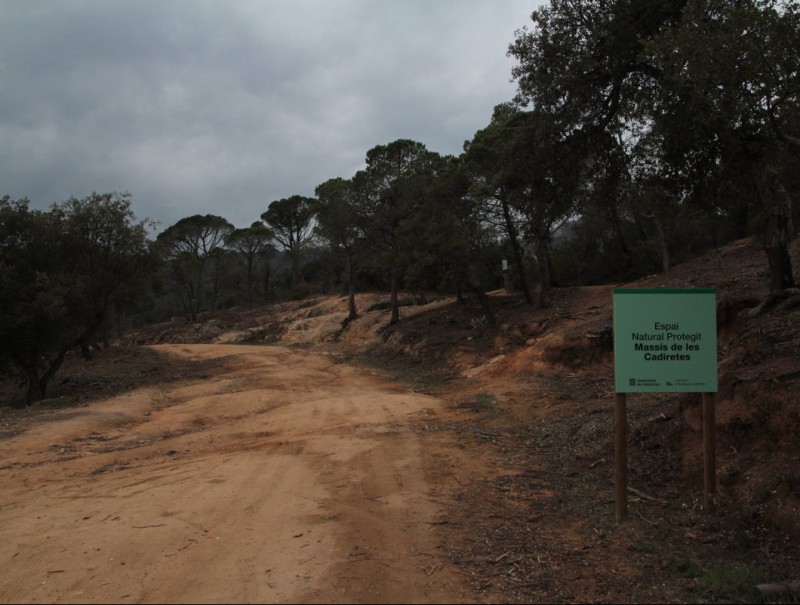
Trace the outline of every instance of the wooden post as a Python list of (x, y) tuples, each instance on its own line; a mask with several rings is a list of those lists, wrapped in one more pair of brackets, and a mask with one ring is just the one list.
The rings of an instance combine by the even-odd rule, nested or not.
[(715, 397), (714, 393), (702, 393), (703, 407), (703, 437), (704, 459), (704, 512), (711, 515), (715, 512), (716, 480), (716, 462), (715, 413)]
[(627, 429), (626, 406), (626, 394), (617, 392), (615, 396), (615, 484), (616, 518), (617, 522), (623, 522), (627, 517)]

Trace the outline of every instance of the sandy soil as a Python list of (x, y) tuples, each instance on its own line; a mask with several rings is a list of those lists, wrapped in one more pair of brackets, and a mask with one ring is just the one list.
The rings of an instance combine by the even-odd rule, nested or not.
[(214, 365), (215, 369), (167, 385), (137, 388), (87, 407), (54, 410), (17, 435), (0, 441), (0, 602), (63, 603), (149, 602), (463, 602), (471, 600), (456, 569), (446, 561), (436, 522), (448, 507), (441, 488), (465, 472), (458, 448), (436, 449), (447, 436), (412, 431), (409, 423), (441, 412), (441, 400), (392, 385), (373, 373), (341, 365), (326, 356), (279, 347), (193, 344), (153, 346), (166, 361), (176, 357)]

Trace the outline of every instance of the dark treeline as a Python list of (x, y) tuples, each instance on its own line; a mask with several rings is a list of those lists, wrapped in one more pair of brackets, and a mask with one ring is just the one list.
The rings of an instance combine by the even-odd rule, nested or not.
[(531, 15), (532, 27), (518, 30), (508, 52), (517, 62), (512, 74), (518, 85), (516, 98), (496, 107), (488, 124), (465, 143), (459, 157), (438, 155), (419, 142), (401, 139), (368, 150), (364, 170), (318, 184), (312, 197), (296, 195), (269, 203), (249, 227), (237, 229), (221, 215), (190, 215), (149, 239), (149, 223), (133, 217), (128, 194), (99, 194), (54, 205), (49, 211), (31, 211), (26, 200), (0, 199), (0, 293), (2, 304), (0, 365), (21, 372), (28, 384), (28, 401), (39, 399), (68, 349), (80, 347), (88, 356), (110, 334), (130, 326), (180, 316), (192, 322), (204, 311), (302, 297), (317, 292), (349, 295), (349, 321), (357, 316), (356, 289), (387, 290), (391, 303), (391, 323), (400, 321), (399, 290), (413, 289), (475, 295), (490, 326), (495, 320), (487, 291), (503, 286), (502, 261), (506, 259), (512, 283), (531, 305), (550, 306), (550, 287), (625, 281), (663, 270), (733, 239), (754, 235), (761, 242), (769, 264), (768, 289), (781, 290), (796, 285), (788, 249), (799, 215), (793, 202), (800, 184), (800, 11), (795, 3), (772, 0), (615, 0), (554, 0)]

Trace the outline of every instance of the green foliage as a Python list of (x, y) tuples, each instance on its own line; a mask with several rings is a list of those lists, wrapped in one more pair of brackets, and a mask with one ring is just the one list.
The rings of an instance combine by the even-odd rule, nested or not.
[[(262, 216), (284, 252), (274, 256), (276, 280), (295, 294), (347, 285), (353, 318), (355, 285), (392, 290), (392, 322), (399, 320), (398, 288), (457, 289), (467, 285), (481, 294), (498, 283), (500, 258), (510, 260), (507, 277), (517, 281), (532, 304), (530, 276), (540, 276), (540, 305), (547, 306), (550, 285), (599, 283), (632, 279), (668, 268), (714, 246), (760, 231), (770, 261), (771, 283), (781, 288), (794, 283), (786, 246), (800, 217), (800, 205), (789, 202), (800, 184), (800, 103), (800, 12), (796, 4), (771, 0), (666, 0), (553, 0), (532, 13), (532, 29), (519, 29), (507, 53), (518, 61), (511, 73), (519, 86), (514, 101), (496, 105), (488, 125), (474, 134), (459, 158), (442, 158), (419, 142), (401, 139), (367, 150), (365, 168), (349, 178), (333, 178), (317, 186), (314, 199), (297, 195), (273, 202)], [(247, 300), (254, 299), (247, 250), (239, 249), (247, 274)], [(187, 301), (203, 293), (185, 279)], [(188, 257), (173, 267), (188, 275), (193, 269)]]
[[(540, 306), (549, 306), (549, 289), (552, 282), (551, 241), (561, 226), (576, 213), (583, 200), (587, 179), (588, 160), (581, 136), (564, 135), (553, 115), (541, 110), (524, 111), (507, 106), (497, 106), (491, 126), (478, 134), (468, 147), (467, 156), (477, 178), (475, 192), (490, 204), (489, 210), (500, 215), (512, 247), (525, 243), (532, 244), (541, 273)], [(517, 265), (524, 265), (521, 255), (517, 252)]]
[(469, 282), (470, 266), (476, 274), (476, 285), (485, 289), (492, 284), (491, 275), (484, 270), (484, 261), (495, 260), (496, 255), (491, 252), (497, 247), (499, 232), (491, 223), (483, 219), (480, 206), (480, 200), (470, 193), (471, 179), (463, 161), (452, 157), (442, 158), (437, 169), (437, 177), (428, 190), (425, 202), (407, 223), (406, 252), (406, 278), (410, 286), (425, 289), (455, 288)]
[[(392, 322), (399, 320), (398, 288), (461, 289), (464, 284), (485, 297), (485, 289), (498, 286), (500, 258), (510, 260), (509, 274), (532, 304), (530, 276), (540, 276), (540, 305), (547, 306), (549, 286), (627, 280), (662, 270), (731, 239), (759, 233), (770, 263), (770, 285), (783, 288), (794, 283), (787, 245), (800, 219), (800, 204), (790, 204), (800, 184), (800, 11), (796, 3), (776, 0), (554, 0), (532, 13), (532, 29), (519, 29), (507, 52), (518, 62), (511, 72), (519, 87), (514, 101), (496, 105), (489, 123), (466, 142), (461, 157), (441, 157), (416, 140), (401, 139), (367, 150), (364, 168), (350, 178), (333, 178), (317, 186), (314, 198), (295, 195), (271, 203), (258, 222), (237, 230), (224, 218), (211, 215), (186, 217), (160, 234), (153, 247), (166, 262), (159, 285), (162, 304), (168, 291), (190, 321), (201, 311), (277, 295), (302, 296), (315, 290), (345, 287), (351, 296), (350, 317), (355, 317), (355, 285), (392, 290)], [(25, 238), (37, 244), (24, 254), (14, 252), (18, 266), (38, 267), (24, 284), (8, 263), (0, 264), (0, 285), (18, 287), (28, 301), (14, 313), (24, 321), (59, 324), (71, 306), (73, 293), (105, 279), (100, 272), (62, 279), (52, 267), (62, 245), (77, 249), (89, 235), (94, 214), (68, 204), (51, 213), (28, 212), (25, 201), (4, 200), (4, 221), (15, 234), (7, 243), (8, 250), (24, 249)], [(69, 223), (74, 245), (61, 242), (62, 224)], [(488, 321), (492, 310), (483, 297)]]
[(689, 0), (679, 20), (646, 43), (647, 57), (661, 69), (661, 95), (677, 99), (700, 129), (713, 135), (726, 162), (739, 170), (764, 216), (763, 244), (770, 264), (770, 286), (775, 290), (795, 285), (787, 248), (789, 240), (794, 236), (789, 199), (784, 182), (788, 151), (797, 149), (800, 144), (793, 130), (800, 93), (800, 16), (796, 8), (776, 1), (740, 2), (729, 0)]
[[(678, 216), (697, 218), (696, 209), (704, 213), (707, 232), (717, 232), (720, 219), (743, 218), (753, 206), (760, 208), (772, 288), (784, 288), (794, 283), (787, 245), (793, 235), (787, 180), (799, 147), (797, 112), (800, 89), (800, 13), (795, 4), (769, 0), (742, 2), (735, 0), (677, 0), (655, 3), (645, 0), (581, 1), (552, 0), (549, 6), (533, 12), (534, 30), (521, 29), (508, 52), (520, 62), (512, 71), (518, 83), (517, 103), (549, 114), (563, 141), (576, 136), (594, 149), (598, 171), (592, 178), (593, 204), (609, 208), (610, 225), (632, 270), (635, 249), (647, 240), (655, 243), (662, 268), (669, 268), (669, 249), (683, 248), (669, 238), (667, 219)], [(624, 220), (637, 223), (643, 240), (624, 241)], [(723, 184), (737, 195), (722, 199), (713, 192)], [(618, 146), (617, 162), (608, 163), (608, 152)], [(706, 202), (719, 201), (713, 216)], [(742, 202), (749, 195), (755, 203)]]
[(289, 252), (297, 250), (310, 240), (313, 228), (314, 210), (316, 199), (297, 195), (272, 202), (266, 211), (261, 216), (262, 220), (270, 226), (274, 233), (274, 238)]
[(271, 242), (274, 238), (274, 232), (260, 222), (254, 222), (249, 228), (235, 229), (228, 234), (225, 239), (226, 247), (236, 253), (246, 271), (246, 299), (248, 303), (253, 303), (256, 284), (256, 274), (260, 264), (268, 264), (275, 248)]
[[(158, 235), (156, 248), (167, 265), (165, 280), (181, 302), (187, 320), (193, 321), (204, 307), (209, 287), (207, 283), (208, 274), (207, 267), (209, 263), (215, 264), (215, 253), (222, 249), (226, 239), (234, 230), (233, 225), (223, 218), (215, 215), (195, 215), (181, 219)], [(212, 301), (216, 296), (216, 281), (212, 281), (211, 289)]]
[(357, 316), (355, 297), (357, 275), (360, 265), (369, 251), (367, 226), (369, 222), (367, 211), (369, 202), (370, 182), (362, 170), (351, 179), (334, 178), (319, 185), (315, 191), (318, 199), (315, 207), (317, 218), (316, 234), (324, 241), (328, 242), (334, 258), (330, 259), (329, 266), (334, 267), (336, 260), (343, 261), (348, 294), (349, 312), (348, 318), (352, 320)]
[(117, 193), (95, 194), (83, 199), (72, 199), (54, 206), (47, 212), (31, 210), (27, 200), (12, 200), (6, 196), (0, 202), (0, 358), (20, 370), (28, 385), (28, 403), (44, 396), (48, 382), (57, 370), (69, 350), (91, 344), (106, 337), (111, 329), (110, 319), (116, 314), (133, 311), (135, 303), (144, 294), (147, 275), (156, 267), (147, 242), (148, 221), (138, 222), (130, 208), (130, 195)]
[(469, 193), (476, 203), (474, 210), (479, 220), (503, 230), (515, 261), (511, 267), (511, 273), (516, 273), (528, 303), (532, 304), (533, 300), (526, 267), (530, 263), (526, 256), (521, 234), (525, 229), (525, 218), (521, 211), (513, 202), (512, 190), (506, 181), (510, 171), (506, 165), (507, 158), (513, 155), (508, 151), (514, 144), (515, 136), (514, 121), (521, 112), (511, 104), (502, 104), (495, 107), (491, 122), (485, 129), (477, 132), (471, 141), (466, 142), (462, 161), (470, 182)]
[(176, 255), (182, 253), (188, 253), (199, 260), (206, 258), (224, 243), (226, 237), (233, 230), (233, 226), (224, 218), (216, 215), (194, 215), (180, 220), (160, 234), (157, 239), (162, 244), (167, 255)]
[(310, 243), (313, 235), (313, 225), (316, 203), (315, 199), (298, 195), (294, 195), (288, 198), (273, 201), (261, 216), (262, 220), (270, 226), (274, 234), (274, 238), (283, 248), (285, 252), (289, 255), (292, 267), (291, 284), (292, 289), (301, 288), (301, 273), (300, 269), (302, 249)]
[(398, 291), (403, 267), (406, 260), (404, 251), (409, 249), (408, 238), (414, 233), (409, 228), (409, 223), (425, 204), (428, 189), (436, 178), (436, 166), (439, 159), (438, 154), (428, 151), (422, 143), (401, 139), (388, 144), (376, 146), (368, 151), (366, 157), (367, 168), (354, 177), (359, 185), (359, 214), (363, 219), (365, 241), (373, 253), (372, 260), (388, 274), (391, 293), (392, 309), (390, 323), (399, 321)]

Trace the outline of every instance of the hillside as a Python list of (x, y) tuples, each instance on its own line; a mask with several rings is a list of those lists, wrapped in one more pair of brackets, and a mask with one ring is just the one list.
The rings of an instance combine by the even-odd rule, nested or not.
[[(768, 296), (766, 259), (758, 246), (744, 239), (672, 269), (668, 274), (646, 277), (626, 287), (717, 288), (720, 391), (717, 402), (718, 513), (710, 517), (702, 512), (703, 469), (700, 398), (696, 395), (642, 395), (629, 398), (629, 521), (620, 525), (614, 520), (613, 475), (613, 363), (611, 333), (611, 291), (617, 285), (555, 289), (552, 309), (532, 309), (518, 294), (490, 293), (500, 325), (487, 327), (473, 298), (460, 305), (454, 299), (407, 295), (399, 324), (388, 326), (387, 294), (366, 292), (356, 298), (361, 316), (342, 329), (347, 300), (328, 296), (249, 309), (236, 309), (203, 316), (196, 325), (175, 321), (134, 332), (86, 365), (70, 359), (50, 400), (21, 412), (0, 408), (5, 436), (34, 421), (38, 411), (58, 405), (90, 405), (95, 398), (158, 380), (169, 369), (154, 365), (137, 345), (168, 343), (221, 343), (278, 344), (321, 352), (340, 363), (361, 366), (415, 390), (449, 401), (448, 413), (419, 421), (416, 431), (446, 434), (457, 449), (475, 454), (475, 468), (464, 468), (458, 488), (449, 495), (449, 512), (436, 523), (445, 533), (449, 560), (460, 568), (472, 590), (490, 602), (751, 602), (756, 584), (800, 580), (800, 402), (795, 394), (800, 384), (800, 292), (777, 299)], [(800, 266), (800, 241), (791, 247), (795, 266)]]

